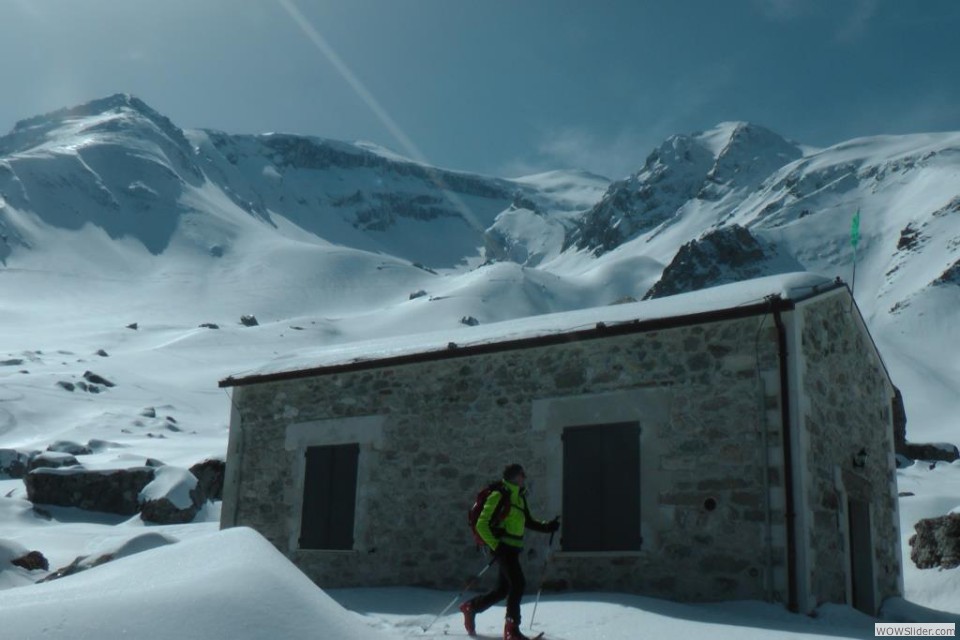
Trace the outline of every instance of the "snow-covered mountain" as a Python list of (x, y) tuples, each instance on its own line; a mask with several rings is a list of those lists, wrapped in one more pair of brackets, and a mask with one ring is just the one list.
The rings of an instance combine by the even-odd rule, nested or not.
[[(637, 173), (616, 183), (585, 172), (559, 171), (509, 179), (434, 168), (368, 143), (348, 143), (285, 134), (239, 135), (181, 128), (135, 97), (120, 94), (19, 122), (0, 142), (0, 449), (40, 450), (61, 439), (93, 446), (79, 458), (87, 469), (142, 465), (147, 458), (183, 467), (225, 452), (230, 398), (215, 385), (219, 379), (289, 354), (370, 338), (381, 338), (666, 295), (752, 277), (804, 269), (853, 281), (850, 218), (860, 209), (862, 239), (857, 250), (856, 297), (906, 403), (910, 440), (960, 442), (960, 204), (960, 133), (866, 137), (822, 149), (808, 148), (751, 123), (724, 123), (707, 132), (672, 136), (650, 154)], [(0, 536), (7, 548), (41, 548), (56, 568), (83, 554), (123, 548), (143, 532), (140, 520), (91, 516), (62, 508), (38, 515), (26, 500), (22, 481), (0, 477)], [(958, 507), (956, 464), (901, 470), (900, 480), (914, 495), (901, 507), (905, 545), (914, 521)], [(931, 606), (952, 608), (959, 583), (948, 575), (909, 569), (907, 595)], [(218, 505), (209, 503), (192, 524), (163, 527), (165, 534), (183, 540), (215, 530)], [(28, 570), (14, 575), (0, 569), (0, 589), (31, 581)], [(25, 607), (52, 600), (39, 584), (21, 597)], [(415, 626), (405, 620), (375, 623), (402, 635)], [(628, 637), (638, 624), (631, 621), (609, 637)], [(255, 314), (259, 326), (242, 325), (240, 315)]]
[(349, 316), (352, 331), (329, 329), (324, 339), (334, 341), (441, 328), (470, 315), (482, 322), (673, 293), (766, 274), (804, 269), (853, 281), (853, 253), (848, 234), (851, 217), (859, 208), (862, 218), (855, 285), (857, 298), (905, 395), (913, 438), (956, 440), (960, 407), (960, 361), (939, 355), (960, 343), (960, 331), (948, 320), (960, 307), (960, 133), (867, 137), (820, 149), (808, 148), (752, 123), (731, 122), (702, 133), (672, 136), (651, 153), (637, 173), (616, 183), (584, 172), (552, 172), (512, 180), (433, 168), (368, 143), (347, 143), (285, 134), (233, 135), (211, 130), (184, 130), (133, 96), (117, 95), (22, 121), (0, 140), (0, 258), (4, 304), (22, 311), (36, 306), (38, 290), (48, 299), (38, 324), (58, 333), (58, 311), (69, 307), (78, 324), (110, 307), (130, 318), (150, 317), (173, 325), (252, 313), (273, 321), (320, 316), (333, 327)]
[[(706, 133), (672, 137), (651, 154), (641, 172), (611, 186), (599, 203), (583, 216), (566, 239), (570, 249), (598, 256), (596, 264), (642, 254), (665, 265), (645, 295), (654, 296), (800, 268), (844, 279), (855, 286), (856, 297), (899, 385), (910, 391), (907, 403), (912, 438), (959, 439), (960, 359), (942, 357), (941, 353), (960, 353), (960, 331), (951, 320), (960, 309), (960, 287), (956, 286), (960, 245), (960, 133), (883, 136), (853, 140), (820, 150), (791, 143), (758, 126), (725, 123)], [(849, 233), (853, 215), (860, 210), (862, 238), (857, 249), (857, 272)]]
[[(472, 255), (483, 242), (483, 232), (512, 201), (530, 202), (547, 212), (582, 208), (605, 183), (604, 179), (570, 174), (566, 182), (546, 176), (540, 180), (554, 188), (541, 188), (537, 179), (513, 181), (439, 169), (407, 160), (373, 146), (282, 134), (230, 135), (216, 131), (184, 131), (134, 96), (118, 95), (19, 122), (10, 134), (0, 140), (0, 190), (9, 209), (31, 213), (50, 227), (72, 229), (91, 223), (113, 238), (135, 238), (154, 254), (162, 254), (189, 221), (192, 241), (217, 258), (232, 250), (237, 228), (253, 220), (285, 234), (399, 257), (410, 261), (427, 260), (431, 267), (449, 267)], [(7, 213), (5, 255), (17, 244), (27, 246), (34, 243), (33, 235)]]

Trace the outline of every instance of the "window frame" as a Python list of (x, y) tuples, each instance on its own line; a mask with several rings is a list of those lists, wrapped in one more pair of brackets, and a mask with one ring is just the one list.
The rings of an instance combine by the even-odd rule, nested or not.
[[(374, 471), (380, 462), (380, 452), (383, 446), (384, 432), (387, 417), (382, 415), (362, 416), (319, 420), (289, 424), (286, 429), (284, 447), (291, 457), (291, 468), (293, 479), (293, 491), (283, 499), (288, 513), (284, 527), (287, 538), (287, 548), (291, 554), (353, 554), (375, 545), (373, 528), (370, 519), (370, 501), (376, 490), (372, 483)], [(347, 445), (359, 445), (353, 530), (353, 544), (351, 549), (317, 549), (300, 546), (303, 515), (303, 505), (306, 475), (306, 449), (314, 446)]]

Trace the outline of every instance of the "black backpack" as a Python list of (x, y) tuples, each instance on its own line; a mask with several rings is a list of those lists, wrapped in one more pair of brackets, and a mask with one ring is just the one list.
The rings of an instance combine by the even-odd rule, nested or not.
[(485, 504), (492, 492), (499, 491), (501, 495), (501, 499), (497, 506), (491, 519), (491, 528), (496, 532), (499, 526), (509, 513), (510, 496), (508, 491), (500, 480), (489, 484), (480, 490), (468, 512), (468, 524), (478, 546), (485, 546), (486, 544), (480, 536), (476, 529), (477, 522)]

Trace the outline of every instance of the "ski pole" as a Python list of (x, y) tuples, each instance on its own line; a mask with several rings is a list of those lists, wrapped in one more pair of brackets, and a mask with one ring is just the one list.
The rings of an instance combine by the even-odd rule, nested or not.
[(495, 555), (476, 575), (469, 579), (461, 591), (443, 608), (430, 623), (421, 629), (425, 632), (451, 608), (476, 581), (480, 579), (492, 565), (496, 560)]
[(537, 609), (544, 585), (546, 571), (548, 563), (551, 557), (552, 546), (555, 532), (551, 532), (546, 555), (544, 561), (540, 579), (540, 583), (537, 594), (533, 611), (531, 616), (530, 625), (530, 629), (533, 629), (534, 622)]

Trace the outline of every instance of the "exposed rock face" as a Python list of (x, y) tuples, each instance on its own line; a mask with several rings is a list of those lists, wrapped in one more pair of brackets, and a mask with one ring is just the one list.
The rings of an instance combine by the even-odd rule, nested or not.
[(30, 453), (13, 449), (0, 449), (0, 478), (4, 477), (14, 479), (22, 478), (27, 472), (30, 459)]
[(960, 452), (956, 446), (948, 443), (912, 443), (906, 442), (903, 455), (913, 460), (936, 461), (951, 462), (960, 459)]
[(774, 245), (754, 236), (750, 231), (737, 224), (712, 231), (700, 238), (684, 244), (664, 271), (659, 281), (645, 294), (644, 299), (659, 298), (727, 283), (773, 274), (805, 270), (792, 257), (782, 254)]
[(915, 526), (916, 534), (911, 537), (909, 541), (911, 548), (911, 560), (921, 569), (938, 567), (944, 569), (951, 569), (960, 566), (960, 514), (950, 514), (945, 516), (920, 520)]
[(710, 131), (691, 135), (677, 135), (669, 138), (649, 155), (642, 170), (629, 178), (612, 184), (601, 201), (590, 210), (565, 243), (565, 247), (574, 245), (582, 249), (592, 249), (596, 255), (607, 252), (633, 237), (651, 230), (674, 217), (683, 206), (692, 200), (717, 201), (734, 192), (745, 192), (756, 188), (779, 168), (802, 156), (801, 148), (764, 127), (743, 123), (725, 123)]
[(197, 479), (208, 499), (215, 500), (222, 500), (223, 489), (225, 473), (225, 461), (217, 459), (207, 459), (190, 467), (190, 471)]
[(44, 468), (57, 469), (65, 467), (74, 467), (79, 466), (79, 462), (72, 454), (59, 452), (54, 452), (48, 451), (31, 456), (28, 465), (28, 471)]
[(651, 229), (675, 214), (678, 208), (698, 193), (711, 167), (713, 156), (706, 148), (698, 144), (689, 136), (673, 136), (651, 153), (641, 171), (627, 179), (613, 183), (601, 201), (591, 209), (571, 235), (566, 245), (574, 245), (582, 249), (593, 249), (597, 255), (607, 252), (633, 236)]
[(138, 495), (153, 478), (156, 470), (146, 466), (115, 470), (93, 470), (64, 468), (60, 469), (36, 469), (24, 476), (28, 499), (35, 504), (49, 504), (124, 515), (133, 515), (139, 511)]
[(49, 570), (49, 562), (41, 552), (34, 550), (18, 558), (12, 560), (11, 563), (15, 565), (30, 571), (41, 570), (45, 571)]
[(933, 284), (940, 285), (946, 285), (951, 284), (960, 286), (960, 260), (958, 260), (942, 273), (940, 277), (935, 280)]

